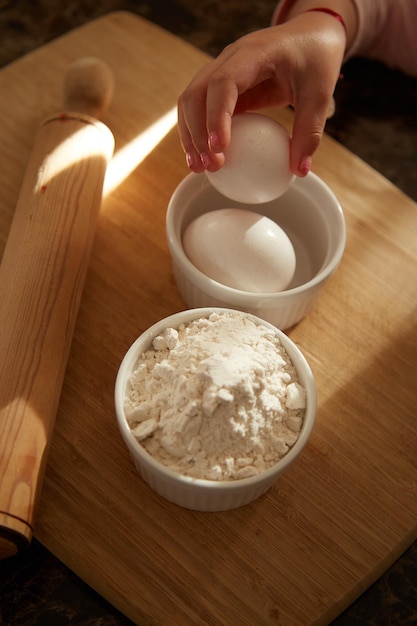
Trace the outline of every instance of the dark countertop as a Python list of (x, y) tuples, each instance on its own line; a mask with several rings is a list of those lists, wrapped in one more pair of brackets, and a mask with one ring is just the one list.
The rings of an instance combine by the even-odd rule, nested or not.
[[(199, 0), (103, 0), (99, 3), (92, 0), (69, 0), (60, 6), (55, 0), (0, 0), (0, 67), (60, 35), (88, 21), (114, 10), (129, 10), (156, 23), (212, 55), (216, 55), (227, 44), (246, 32), (269, 25), (276, 0)], [(336, 113), (327, 126), (328, 133), (384, 175), (417, 202), (417, 81), (374, 62), (356, 59), (346, 65), (336, 91)], [(65, 626), (74, 625), (127, 626), (132, 623), (98, 595), (43, 547), (35, 539), (27, 551), (0, 563), (0, 626)], [(347, 610), (333, 622), (333, 626), (409, 626), (417, 624), (417, 543), (414, 543), (394, 565)]]

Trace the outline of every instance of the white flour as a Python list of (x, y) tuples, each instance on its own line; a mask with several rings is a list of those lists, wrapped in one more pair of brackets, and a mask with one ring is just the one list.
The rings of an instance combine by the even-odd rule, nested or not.
[(170, 328), (153, 340), (153, 348), (142, 355), (131, 378), (125, 405), (126, 416), (133, 433), (142, 446), (161, 463), (185, 475), (214, 480), (239, 479), (255, 475), (274, 464), (285, 455), (298, 438), (305, 410), (305, 392), (298, 382), (294, 367), (273, 331), (233, 312), (212, 314), (209, 318), (201, 318), (177, 329)]

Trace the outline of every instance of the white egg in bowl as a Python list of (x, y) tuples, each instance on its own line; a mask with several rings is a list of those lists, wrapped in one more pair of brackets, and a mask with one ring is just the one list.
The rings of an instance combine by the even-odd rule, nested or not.
[[(311, 171), (305, 178), (296, 178), (287, 191), (276, 199), (260, 204), (251, 205), (240, 202), (233, 202), (213, 187), (204, 174), (190, 174), (182, 180), (171, 196), (166, 215), (166, 231), (169, 249), (172, 257), (174, 275), (181, 294), (187, 306), (191, 308), (212, 306), (233, 308), (254, 314), (270, 322), (281, 329), (288, 329), (305, 317), (313, 305), (322, 287), (339, 265), (343, 255), (346, 239), (346, 228), (343, 212), (338, 200), (328, 185)], [(192, 262), (184, 249), (184, 234), (191, 223), (201, 216), (216, 211), (221, 211), (230, 208), (254, 212), (271, 220), (286, 233), (295, 254), (295, 270), (289, 283), (283, 290), (255, 291), (230, 286), (215, 279)], [(219, 247), (213, 248), (213, 254), (220, 256), (225, 253), (225, 238)]]
[(296, 263), (295, 251), (291, 242), (285, 231), (269, 218), (247, 209), (227, 208), (204, 213), (191, 222), (186, 229), (183, 236), (183, 246), (188, 257), (199, 270), (216, 281), (230, 287), (250, 292), (261, 292), (281, 291), (288, 287), (294, 275)]

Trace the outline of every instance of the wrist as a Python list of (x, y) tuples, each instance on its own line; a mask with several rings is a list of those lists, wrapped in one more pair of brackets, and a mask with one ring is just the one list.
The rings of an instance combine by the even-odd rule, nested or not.
[(325, 7), (316, 7), (305, 10), (304, 13), (312, 12), (316, 12), (323, 13), (330, 16), (338, 21), (343, 27), (346, 35), (347, 37), (347, 28), (343, 17), (332, 9)]
[(356, 36), (358, 25), (358, 19), (356, 9), (353, 0), (312, 0), (282, 0), (279, 4), (275, 12), (273, 20), (273, 24), (281, 24), (290, 20), (304, 13), (318, 14), (319, 18), (315, 21), (331, 24), (333, 20), (343, 26), (346, 38), (345, 56)]

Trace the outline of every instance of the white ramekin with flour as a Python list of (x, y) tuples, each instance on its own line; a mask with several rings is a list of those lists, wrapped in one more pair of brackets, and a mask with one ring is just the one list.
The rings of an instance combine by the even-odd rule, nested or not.
[(253, 315), (229, 309), (211, 307), (187, 310), (170, 316), (149, 327), (131, 346), (120, 365), (115, 388), (115, 404), (119, 429), (140, 475), (159, 495), (183, 507), (203, 511), (229, 510), (252, 502), (267, 491), (299, 455), (310, 437), (316, 414), (316, 389), (312, 372), (304, 356), (288, 336), (271, 324)]

